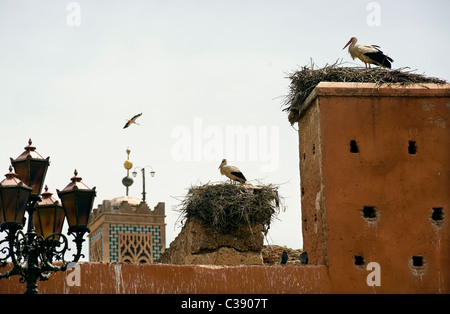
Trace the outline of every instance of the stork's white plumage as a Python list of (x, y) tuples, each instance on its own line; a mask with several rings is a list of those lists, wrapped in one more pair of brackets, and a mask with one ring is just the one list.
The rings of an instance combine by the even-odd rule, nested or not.
[(365, 63), (365, 66), (370, 68), (370, 64), (374, 64), (382, 67), (391, 68), (391, 64), (394, 60), (386, 55), (381, 51), (379, 46), (375, 45), (356, 44), (357, 40), (357, 37), (352, 37), (349, 42), (345, 45), (343, 49), (349, 46), (348, 50), (352, 58), (353, 59), (358, 58)]
[(219, 167), (220, 171), (221, 174), (226, 176), (231, 180), (235, 181), (239, 181), (240, 183), (244, 183), (247, 181), (245, 177), (240, 170), (236, 167), (232, 165), (228, 165), (226, 159), (223, 159)]
[(138, 125), (140, 124), (136, 123), (136, 119), (142, 115), (142, 113), (141, 113), (139, 114), (138, 114), (134, 116), (130, 119), (129, 120), (127, 119), (128, 122), (127, 122), (123, 128), (124, 128), (124, 129), (128, 127), (132, 124), (133, 124), (133, 123)]

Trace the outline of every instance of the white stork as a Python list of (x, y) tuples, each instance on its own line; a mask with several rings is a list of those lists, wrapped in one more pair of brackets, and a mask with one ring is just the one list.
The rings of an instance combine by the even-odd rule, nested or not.
[(391, 64), (394, 60), (386, 55), (381, 51), (379, 46), (375, 45), (356, 44), (357, 40), (357, 37), (352, 37), (349, 42), (345, 45), (344, 49), (349, 46), (348, 50), (350, 54), (353, 59), (358, 58), (365, 64), (367, 70), (367, 64), (370, 69), (370, 64), (374, 64), (378, 66), (385, 67), (391, 69)]
[(140, 124), (136, 123), (136, 119), (142, 115), (142, 113), (138, 114), (134, 116), (130, 119), (128, 120), (127, 118), (127, 122), (123, 128), (124, 128), (124, 129), (128, 127), (132, 124), (133, 124), (133, 123), (138, 125)]
[(219, 167), (220, 171), (221, 174), (226, 176), (231, 180), (238, 181), (243, 184), (247, 181), (245, 177), (242, 173), (237, 167), (230, 165), (227, 164), (227, 160), (223, 159)]

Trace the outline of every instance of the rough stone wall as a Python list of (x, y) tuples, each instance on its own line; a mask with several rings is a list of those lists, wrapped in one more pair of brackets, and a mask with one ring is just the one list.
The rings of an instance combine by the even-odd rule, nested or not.
[(195, 218), (191, 218), (186, 220), (185, 224), (180, 233), (157, 262), (184, 265), (192, 265), (196, 264), (211, 265), (263, 265), (262, 251), (264, 238), (262, 225), (255, 225), (251, 227), (246, 225), (240, 226), (236, 231), (225, 234), (218, 232)]

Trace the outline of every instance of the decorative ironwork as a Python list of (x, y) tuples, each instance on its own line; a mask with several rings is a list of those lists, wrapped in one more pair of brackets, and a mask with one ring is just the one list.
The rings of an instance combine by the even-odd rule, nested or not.
[[(8, 260), (12, 260), (13, 268), (5, 273), (0, 275), (0, 279), (9, 277), (15, 275), (19, 275), (21, 283), (27, 283), (25, 294), (34, 294), (38, 293), (37, 286), (37, 280), (42, 281), (48, 280), (52, 272), (61, 271), (65, 271), (69, 263), (65, 258), (66, 252), (71, 250), (68, 245), (68, 239), (63, 233), (53, 233), (45, 238), (36, 234), (33, 229), (24, 234), (19, 225), (0, 230), (1, 231), (6, 231), (6, 238), (0, 242), (0, 267), (6, 267), (8, 264)], [(81, 252), (84, 232), (74, 232), (74, 240), (77, 251), (73, 256), (72, 262), (78, 262), (80, 258), (85, 256)], [(31, 221), (35, 208), (33, 204), (29, 204), (27, 207), (28, 216)], [(56, 266), (52, 264), (56, 261), (62, 262), (61, 266)], [(33, 220), (30, 225), (34, 225)]]
[[(37, 281), (44, 281), (49, 279), (50, 275), (54, 272), (67, 270), (68, 266), (79, 261), (85, 255), (81, 254), (84, 233), (90, 232), (86, 225), (95, 195), (95, 187), (91, 190), (81, 182), (81, 178), (77, 176), (76, 170), (72, 182), (62, 191), (67, 203), (63, 208), (66, 218), (69, 222), (68, 217), (81, 217), (85, 219), (69, 226), (68, 234), (74, 237), (73, 241), (76, 245), (76, 251), (71, 261), (67, 261), (65, 255), (70, 250), (67, 237), (60, 232), (61, 223), (49, 223), (43, 219), (56, 218), (51, 215), (37, 216), (39, 233), (36, 233), (34, 218), (34, 214), (43, 207), (52, 209), (52, 205), (59, 206), (57, 201), (47, 199), (47, 203), (42, 201), (40, 194), (47, 168), (49, 164), (49, 158), (44, 159), (35, 151), (35, 147), (31, 145), (31, 138), (25, 152), (15, 160), (11, 159), (13, 165), (23, 167), (20, 171), (23, 177), (31, 182), (39, 185), (38, 189), (28, 186), (30, 182), (22, 182), (10, 166), (10, 172), (5, 175), (6, 179), (0, 182), (0, 232), (6, 232), (5, 238), (0, 241), (0, 268), (13, 267), (4, 273), (0, 273), (0, 279), (16, 275), (20, 276), (19, 282), (27, 284), (25, 294), (38, 294)], [(54, 231), (46, 237), (41, 227), (42, 222), (53, 227)], [(25, 206), (28, 217), (26, 233), (23, 231), (26, 220), (23, 214)], [(50, 198), (51, 194), (47, 192), (47, 187), (45, 193), (44, 198)], [(29, 197), (25, 205), (25, 196)], [(75, 206), (70, 206), (71, 199)], [(53, 262), (59, 262), (56, 266)]]

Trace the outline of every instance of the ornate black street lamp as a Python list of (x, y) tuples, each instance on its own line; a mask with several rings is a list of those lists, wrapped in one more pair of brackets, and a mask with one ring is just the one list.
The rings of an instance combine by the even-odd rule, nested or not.
[[(89, 232), (87, 224), (96, 192), (88, 188), (77, 175), (76, 170), (71, 182), (62, 192), (57, 191), (62, 200), (62, 207), (47, 189), (40, 196), (50, 158), (45, 159), (37, 153), (30, 139), (29, 143), (24, 152), (15, 160), (11, 158), (11, 162), (15, 169), (16, 173), (12, 172), (12, 167), (4, 180), (0, 184), (0, 231), (6, 232), (6, 238), (0, 241), (0, 268), (8, 265), (9, 258), (12, 262), (13, 268), (5, 273), (0, 275), (0, 279), (16, 275), (22, 276), (19, 281), (27, 284), (25, 293), (33, 294), (38, 293), (37, 286), (37, 280), (48, 280), (52, 272), (65, 271), (69, 263), (64, 258), (65, 253), (69, 250), (67, 238), (61, 232), (65, 216), (69, 224), (69, 234), (74, 235), (77, 251), (71, 263), (76, 263), (83, 256), (81, 252), (84, 233)], [(22, 231), (25, 224), (24, 214), (26, 209), (28, 216), (28, 223), (26, 233)], [(61, 267), (53, 265), (54, 261), (62, 261)]]

